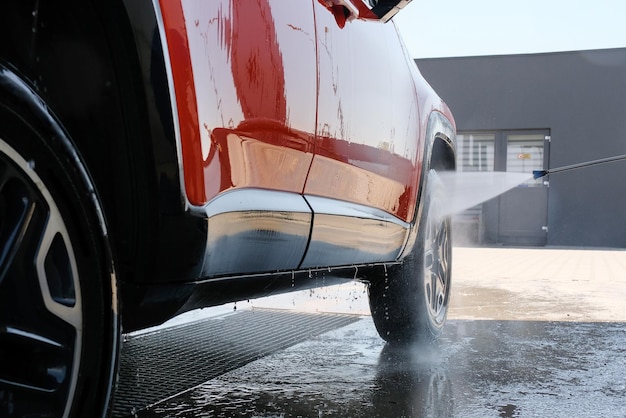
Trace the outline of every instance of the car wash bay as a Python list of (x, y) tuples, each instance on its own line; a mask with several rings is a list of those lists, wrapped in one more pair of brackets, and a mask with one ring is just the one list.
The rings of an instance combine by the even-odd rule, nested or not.
[(626, 250), (476, 248), (454, 247), (453, 291), (449, 321), (441, 338), (433, 344), (397, 347), (387, 345), (378, 337), (368, 313), (365, 286), (355, 282), (193, 312), (162, 327), (126, 336), (122, 351), (121, 371), (113, 416), (163, 417), (298, 416), (372, 417), (417, 416), (467, 417), (582, 416), (623, 417), (626, 409), (626, 308), (622, 302), (626, 291)]

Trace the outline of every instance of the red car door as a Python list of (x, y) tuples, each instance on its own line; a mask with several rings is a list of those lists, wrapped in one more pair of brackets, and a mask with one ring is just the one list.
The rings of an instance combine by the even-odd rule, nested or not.
[(233, 1), (229, 0), (160, 1), (171, 63), (180, 128), (186, 193), (191, 204), (201, 206), (225, 191), (241, 188), (259, 188), (301, 193), (313, 154), (315, 127), (316, 83), (316, 55), (315, 32), (311, 0), (288, 1), (268, 0)]
[[(411, 66), (393, 23), (383, 23), (356, 19), (343, 24), (321, 2), (315, 1), (315, 8), (318, 52), (319, 82), (317, 133), (315, 154), (305, 188), (305, 193), (315, 213), (312, 242), (303, 267), (322, 265), (329, 261), (324, 254), (329, 241), (336, 247), (333, 253), (342, 258), (367, 262), (395, 258), (399, 247), (403, 246), (407, 224), (412, 221), (416, 205), (422, 146), (419, 142), (420, 127), (418, 106)], [(347, 204), (357, 212), (348, 215), (371, 221), (352, 225), (346, 222), (345, 211), (336, 209)], [(325, 244), (316, 251), (319, 242)], [(386, 228), (372, 227), (385, 224)], [(341, 248), (352, 254), (343, 254)]]

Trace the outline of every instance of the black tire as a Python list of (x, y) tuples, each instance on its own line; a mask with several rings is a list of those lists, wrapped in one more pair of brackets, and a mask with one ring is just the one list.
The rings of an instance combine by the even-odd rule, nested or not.
[(108, 414), (119, 345), (119, 333), (115, 279), (102, 213), (86, 171), (67, 137), (40, 100), (24, 83), (7, 70), (0, 67), (0, 417), (40, 416), (45, 417), (96, 417)]
[(430, 169), (426, 183), (423, 210), (420, 218), (417, 240), (410, 254), (404, 259), (402, 264), (388, 266), (384, 276), (370, 282), (369, 287), (369, 300), (372, 318), (380, 337), (389, 342), (430, 342), (440, 335), (446, 319), (449, 304), (451, 277), (451, 224), (449, 216), (442, 216), (443, 191), (436, 171)]

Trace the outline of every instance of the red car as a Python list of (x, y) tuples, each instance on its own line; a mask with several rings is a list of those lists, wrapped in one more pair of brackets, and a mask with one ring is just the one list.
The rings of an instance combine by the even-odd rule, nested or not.
[(407, 2), (387, 1), (367, 5), (360, 0), (105, 0), (61, 2), (11, 1), (0, 6), (0, 41), (0, 415), (88, 416), (107, 415), (113, 393), (121, 333), (157, 324), (191, 309), (353, 279), (368, 282), (372, 318), (382, 338), (391, 342), (429, 339), (438, 334), (446, 318), (450, 286), (450, 219), (437, 214), (443, 202), (438, 187), (437, 171), (455, 169), (455, 125), (450, 111), (422, 77), (401, 42), (396, 26), (387, 20)]

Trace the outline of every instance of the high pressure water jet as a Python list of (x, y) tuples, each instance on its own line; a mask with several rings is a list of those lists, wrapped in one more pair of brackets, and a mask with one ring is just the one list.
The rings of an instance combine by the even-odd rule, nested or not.
[(449, 171), (438, 173), (444, 195), (445, 202), (442, 215), (451, 215), (459, 213), (474, 206), (489, 200), (533, 178), (529, 173), (499, 172), (463, 172)]
[(542, 170), (533, 170), (533, 178), (536, 179), (540, 178), (548, 174), (576, 169), (606, 163), (618, 161), (622, 160), (626, 160), (626, 154), (615, 156), (596, 160), (580, 163), (564, 166), (552, 169)]
[(444, 209), (442, 215), (451, 215), (459, 213), (476, 205), (487, 201), (510, 190), (531, 179), (538, 179), (549, 174), (623, 160), (626, 160), (626, 154), (615, 156), (551, 169), (543, 170), (534, 170), (532, 174), (508, 172), (458, 172), (454, 171), (438, 173), (445, 199)]

